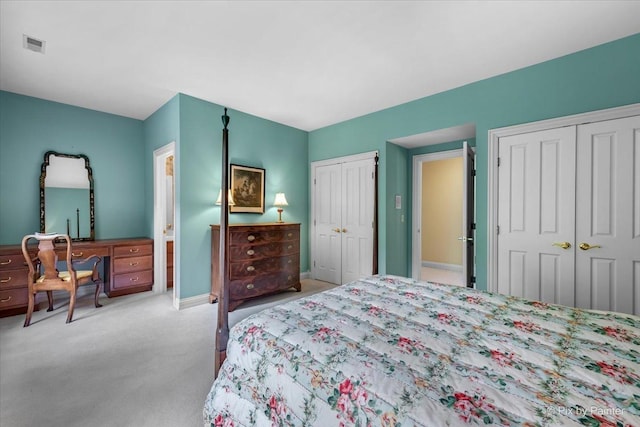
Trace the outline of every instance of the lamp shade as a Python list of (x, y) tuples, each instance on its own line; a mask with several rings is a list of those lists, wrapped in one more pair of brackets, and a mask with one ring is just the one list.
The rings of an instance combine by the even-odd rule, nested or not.
[[(231, 189), (229, 189), (228, 192), (228, 204), (231, 206), (235, 205), (232, 195)], [(222, 204), (221, 197), (221, 190), (220, 190), (216, 201), (216, 205), (220, 205)]]
[(274, 202), (274, 206), (288, 206), (288, 204), (284, 193), (276, 193)]

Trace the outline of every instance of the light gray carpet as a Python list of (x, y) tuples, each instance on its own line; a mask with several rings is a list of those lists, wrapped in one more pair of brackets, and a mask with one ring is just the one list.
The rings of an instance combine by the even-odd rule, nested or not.
[[(31, 326), (23, 329), (24, 315), (0, 319), (0, 427), (41, 426), (172, 426), (202, 426), (202, 406), (213, 381), (213, 356), (218, 304), (207, 304), (179, 311), (172, 308), (170, 294), (158, 295), (146, 292), (110, 299), (101, 295), (102, 308), (95, 309), (91, 294), (78, 299), (72, 324), (65, 324), (67, 306), (62, 295), (56, 297), (55, 311), (47, 313), (45, 308), (33, 315)], [(230, 314), (230, 323), (234, 324), (249, 315), (268, 307), (335, 287), (327, 283), (308, 279), (302, 281), (302, 293), (286, 292), (243, 304)]]

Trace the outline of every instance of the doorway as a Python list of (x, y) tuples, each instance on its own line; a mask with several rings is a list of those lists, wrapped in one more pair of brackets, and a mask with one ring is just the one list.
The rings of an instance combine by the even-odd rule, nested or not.
[(154, 265), (154, 283), (153, 292), (164, 294), (170, 289), (173, 306), (178, 310), (179, 282), (175, 280), (176, 275), (175, 260), (179, 258), (178, 245), (174, 243), (178, 237), (175, 216), (175, 142), (172, 142), (154, 151)]
[(474, 192), (474, 151), (465, 141), (463, 149), (413, 156), (413, 190), (412, 277), (416, 279), (472, 287), (474, 283)]

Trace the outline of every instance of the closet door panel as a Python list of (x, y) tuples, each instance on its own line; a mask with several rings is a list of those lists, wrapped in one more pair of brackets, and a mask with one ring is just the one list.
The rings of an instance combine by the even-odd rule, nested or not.
[(357, 161), (342, 163), (342, 199), (343, 203), (342, 220), (342, 283), (347, 283), (372, 273), (373, 249), (372, 231), (373, 227), (373, 199), (374, 195), (373, 176), (373, 164), (369, 159)]
[(315, 233), (315, 266), (317, 279), (333, 283), (340, 283), (342, 274), (341, 267), (341, 234), (340, 230), (341, 222), (341, 189), (342, 185), (341, 168), (339, 164), (317, 167), (315, 171), (315, 183), (314, 187), (315, 197)]
[(640, 314), (638, 299), (640, 285), (636, 271), (640, 256), (640, 229), (638, 215), (640, 192), (638, 188), (640, 181), (640, 116), (583, 125), (578, 127), (577, 155), (576, 206), (576, 294), (578, 307)]
[[(574, 260), (575, 249), (573, 245), (575, 234), (575, 127), (567, 127), (500, 138), (499, 145), (500, 165), (499, 169), (498, 240), (498, 292), (554, 303), (574, 305)], [(562, 247), (565, 242), (571, 246)]]

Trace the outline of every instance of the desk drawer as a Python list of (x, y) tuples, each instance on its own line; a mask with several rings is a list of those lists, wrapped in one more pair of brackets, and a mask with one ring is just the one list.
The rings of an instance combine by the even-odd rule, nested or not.
[(6, 289), (23, 287), (27, 287), (28, 279), (28, 269), (20, 269), (18, 270), (0, 270), (0, 289)]
[(0, 309), (7, 309), (15, 307), (24, 306), (28, 304), (28, 291), (26, 287), (21, 289), (16, 289), (0, 290)]
[(151, 256), (139, 256), (141, 257), (136, 257), (118, 258), (114, 259), (113, 264), (114, 269), (113, 270), (114, 274), (118, 274), (151, 269), (152, 269), (153, 260)]
[(18, 254), (4, 255), (0, 255), (0, 271), (5, 270), (10, 270), (22, 268), (28, 268), (24, 257), (21, 252)]
[(118, 246), (114, 247), (114, 257), (123, 257), (136, 256), (151, 255), (153, 252), (153, 246), (150, 244), (146, 244), (142, 245)]
[(113, 278), (113, 283), (112, 290), (120, 290), (129, 288), (133, 287), (137, 287), (151, 284), (153, 279), (153, 274), (152, 270), (146, 270), (144, 271), (134, 272), (126, 274), (119, 274)]

